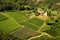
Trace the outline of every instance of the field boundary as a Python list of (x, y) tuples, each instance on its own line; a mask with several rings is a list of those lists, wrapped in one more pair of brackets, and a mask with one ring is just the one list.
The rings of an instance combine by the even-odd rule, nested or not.
[(41, 35), (39, 35), (32, 37), (27, 40), (29, 40), (40, 37), (45, 35), (51, 38), (54, 38), (52, 36), (44, 32), (42, 32)]

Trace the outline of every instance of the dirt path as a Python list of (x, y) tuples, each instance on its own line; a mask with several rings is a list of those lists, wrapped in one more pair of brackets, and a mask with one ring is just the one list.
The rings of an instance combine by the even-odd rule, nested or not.
[(54, 38), (52, 36), (46, 33), (42, 32), (42, 34), (40, 35), (35, 36), (28, 39), (29, 40), (40, 37), (45, 35), (51, 38)]
[(39, 33), (45, 25), (47, 23), (44, 22), (44, 23), (38, 30)]
[(42, 15), (35, 17), (38, 18), (44, 21), (48, 19), (48, 16), (45, 16)]
[(29, 22), (29, 24), (36, 26), (38, 29), (39, 27), (38, 26), (34, 24)]
[(42, 33), (40, 34), (42, 35), (39, 35), (32, 37), (27, 40), (29, 40), (40, 37), (45, 35), (51, 38), (54, 38), (52, 36), (47, 33), (44, 32), (40, 32), (41, 31), (45, 24), (45, 21), (44, 23), (38, 30), (38, 32)]

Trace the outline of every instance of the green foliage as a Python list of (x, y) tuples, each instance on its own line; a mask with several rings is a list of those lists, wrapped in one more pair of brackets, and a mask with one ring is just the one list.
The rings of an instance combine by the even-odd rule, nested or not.
[(59, 33), (60, 29), (60, 22), (56, 23), (51, 27), (51, 29), (46, 31), (46, 32), (55, 37), (58, 36), (60, 36), (60, 31)]
[(6, 34), (4, 31), (0, 30), (0, 40), (22, 40), (18, 38), (13, 36), (12, 34)]

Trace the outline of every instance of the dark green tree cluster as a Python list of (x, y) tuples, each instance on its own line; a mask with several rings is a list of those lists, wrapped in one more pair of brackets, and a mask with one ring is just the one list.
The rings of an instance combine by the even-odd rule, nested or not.
[(6, 11), (13, 10), (30, 10), (34, 9), (35, 4), (36, 0), (0, 0), (0, 11), (3, 11), (8, 10)]
[(13, 36), (12, 34), (7, 34), (4, 32), (0, 30), (0, 40), (22, 40), (18, 38)]
[[(58, 23), (53, 24), (49, 30), (43, 31), (48, 33), (55, 37), (58, 36), (60, 36), (60, 31), (59, 33), (60, 26), (60, 22), (56, 22)], [(59, 38), (59, 40), (60, 40), (60, 39)]]

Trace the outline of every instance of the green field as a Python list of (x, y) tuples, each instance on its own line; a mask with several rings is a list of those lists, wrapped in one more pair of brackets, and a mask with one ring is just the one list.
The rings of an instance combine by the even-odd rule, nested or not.
[(25, 14), (29, 12), (6, 12), (4, 13), (9, 16), (14, 19), (14, 20), (18, 22), (23, 22), (21, 21), (27, 20), (28, 16), (25, 16), (27, 15)]
[(36, 18), (34, 18), (32, 19), (27, 21), (33, 24), (38, 26), (39, 28), (44, 22), (44, 21), (40, 19)]
[[(8, 17), (8, 19), (1, 21), (0, 22), (0, 30), (2, 30), (7, 33), (8, 33), (18, 28), (21, 28), (20, 25), (19, 25), (10, 19)], [(4, 16), (0, 16), (2, 19), (3, 17), (6, 18)], [(1, 15), (2, 15), (2, 14), (1, 13)]]
[(0, 0), (0, 40), (60, 40), (60, 0)]
[(9, 19), (1, 14), (0, 15), (0, 21), (2, 21), (7, 19)]
[(34, 30), (38, 30), (38, 27), (35, 26), (26, 22), (23, 22), (19, 24), (26, 26), (24, 27), (30, 28)]
[[(23, 26), (27, 28), (31, 29), (31, 31), (33, 33), (32, 30), (33, 30), (37, 32), (38, 30), (44, 24), (44, 21), (40, 19), (36, 18), (29, 19), (28, 16), (26, 15), (27, 13), (25, 13), (22, 11), (21, 12), (5, 12), (5, 14), (3, 15), (2, 14), (0, 14), (0, 17), (1, 19), (0, 20), (2, 20), (3, 19), (3, 21), (0, 21), (0, 30), (3, 30), (4, 32), (6, 32), (6, 33), (10, 33), (10, 32), (15, 31), (17, 32), (16, 30), (18, 30), (19, 31), (20, 30), (21, 32), (20, 33), (22, 32), (22, 30), (20, 30), (21, 27)], [(60, 35), (60, 31), (59, 31), (60, 27), (59, 28), (57, 28), (55, 30), (51, 30), (51, 26), (47, 25), (44, 26), (40, 31), (42, 31), (45, 32), (51, 35), (51, 36), (59, 36)], [(25, 36), (26, 38), (33, 37), (29, 35), (33, 35), (28, 33), (28, 31), (24, 31), (24, 33), (22, 35)], [(42, 40), (43, 38), (41, 39), (40, 38), (34, 39), (33, 40)], [(55, 27), (60, 26), (60, 23)], [(27, 32), (28, 34), (25, 34), (25, 32)], [(14, 35), (17, 35), (14, 33)], [(22, 26), (20, 26), (21, 24)], [(28, 35), (27, 37), (26, 35)], [(18, 34), (21, 35), (21, 34)], [(4, 16), (4, 15), (6, 15)], [(26, 20), (24, 21), (24, 20)], [(6, 16), (6, 17), (5, 16)], [(7, 18), (7, 19), (6, 18)], [(28, 18), (28, 19), (27, 19)], [(5, 20), (6, 19), (6, 20)], [(19, 30), (18, 30), (19, 29)], [(17, 36), (18, 37), (18, 36)]]
[(41, 20), (37, 18), (31, 18), (33, 19), (28, 20), (25, 22), (20, 23), (20, 24), (25, 26), (26, 27), (30, 28), (34, 30), (38, 30), (44, 22), (44, 21)]
[[(34, 30), (38, 30), (41, 26), (45, 22), (37, 18), (33, 18), (28, 20), (27, 18), (28, 18), (26, 15), (28, 12), (25, 13), (25, 12), (22, 11), (21, 12), (5, 12), (4, 15), (8, 17), (8, 19), (4, 21), (0, 22), (0, 26), (3, 27), (5, 26), (5, 29), (7, 27), (9, 28), (9, 27), (12, 27), (14, 29), (17, 26), (17, 29), (18, 27), (17, 24), (19, 23), (19, 24), (21, 24), (21, 25)], [(17, 22), (17, 24), (14, 23), (13, 21), (16, 21)], [(9, 32), (11, 29), (8, 30), (6, 29), (7, 31), (6, 32)], [(3, 23), (5, 23), (4, 26), (3, 26)], [(24, 21), (25, 19), (26, 21)], [(11, 19), (13, 19), (11, 20)], [(6, 25), (6, 26), (5, 26)], [(2, 29), (2, 28), (1, 29)]]
[(31, 37), (34, 36), (41, 34), (37, 32), (36, 31), (26, 27), (25, 27), (23, 28), (22, 28), (10, 33), (11, 34), (23, 40), (25, 40), (26, 38), (26, 40)]

